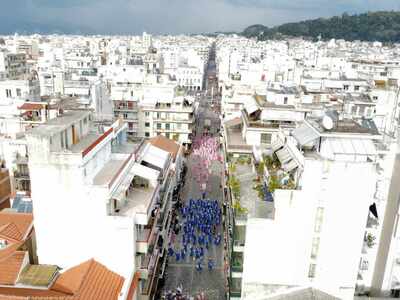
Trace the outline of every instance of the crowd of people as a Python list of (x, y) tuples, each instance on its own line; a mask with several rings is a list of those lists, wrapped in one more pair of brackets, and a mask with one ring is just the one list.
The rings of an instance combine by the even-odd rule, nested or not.
[[(173, 257), (177, 262), (184, 260), (188, 257), (192, 258), (195, 262), (195, 266), (198, 271), (202, 271), (205, 264), (204, 260), (207, 252), (214, 246), (218, 246), (221, 242), (221, 233), (218, 232), (218, 227), (221, 222), (222, 212), (217, 200), (203, 199), (190, 199), (186, 204), (180, 207), (180, 214), (183, 221), (176, 233), (179, 233), (182, 229), (182, 234), (180, 239), (177, 244), (173, 239), (169, 244), (168, 251), (169, 257)], [(214, 260), (210, 257), (207, 261), (207, 266), (210, 271), (214, 268)]]
[(198, 294), (195, 296), (184, 295), (183, 292), (181, 285), (180, 287), (176, 288), (174, 291), (170, 290), (166, 292), (162, 299), (165, 300), (207, 300), (207, 299), (204, 292), (202, 292)]

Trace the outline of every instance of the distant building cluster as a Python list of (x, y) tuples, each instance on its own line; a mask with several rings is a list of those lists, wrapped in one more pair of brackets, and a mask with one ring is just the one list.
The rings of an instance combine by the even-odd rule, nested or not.
[(3, 37), (0, 46), (0, 206), (3, 210), (0, 215), (0, 298), (19, 299), (87, 299), (154, 299), (159, 279), (165, 271), (166, 261), (165, 249), (168, 243), (172, 216), (172, 197), (176, 197), (176, 187), (182, 178), (184, 152), (190, 146), (194, 128), (197, 105), (195, 101), (198, 92), (203, 89), (212, 40), (206, 37), (165, 37), (155, 38), (145, 33), (140, 37), (22, 36)]
[[(221, 190), (224, 255), (227, 299), (361, 299), (369, 297), (400, 297), (400, 235), (398, 231), (400, 188), (400, 161), (398, 152), (400, 96), (400, 46), (338, 40), (312, 42), (301, 39), (258, 41), (233, 35), (205, 36), (154, 36), (144, 33), (140, 36), (67, 36), (59, 35), (5, 36), (0, 39), (0, 299), (141, 299), (160, 299), (160, 282), (166, 275), (171, 228), (179, 228), (181, 222), (176, 213), (187, 167), (188, 154), (195, 136), (219, 134), (218, 160), (223, 161), (222, 183), (218, 179), (208, 186)], [(216, 126), (210, 115), (220, 113), (221, 126)], [(208, 132), (198, 132), (200, 122)]]
[(400, 48), (396, 46), (384, 46), (380, 43), (352, 42), (337, 40), (313, 42), (300, 39), (260, 42), (235, 36), (225, 37), (216, 38), (216, 59), (223, 124), (223, 140), (228, 174), (225, 194), (231, 206), (229, 235), (230, 285), (230, 299), (352, 299), (356, 296), (378, 296), (399, 297), (400, 283), (400, 241), (397, 226), (399, 215), (399, 173), (398, 153)]

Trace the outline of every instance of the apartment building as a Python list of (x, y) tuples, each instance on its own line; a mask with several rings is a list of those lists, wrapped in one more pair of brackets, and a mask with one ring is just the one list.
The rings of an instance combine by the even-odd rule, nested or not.
[[(274, 204), (274, 213), (272, 217), (265, 214), (263, 208), (246, 207), (247, 200), (243, 201), (243, 210), (236, 206), (234, 211), (235, 223), (233, 242), (233, 258), (238, 262), (240, 269), (234, 269), (232, 276), (233, 299), (239, 295), (243, 299), (252, 299), (287, 292), (297, 287), (314, 287), (340, 299), (352, 299), (355, 292), (362, 247), (368, 243), (369, 238), (365, 231), (370, 206), (374, 203), (377, 151), (374, 143), (381, 139), (378, 133), (361, 127), (352, 120), (340, 120), (334, 128), (327, 130), (320, 120), (306, 120), (301, 126), (292, 131), (292, 138), (280, 133), (273, 143), (269, 151), (253, 156), (264, 162), (265, 170), (262, 175), (264, 181), (263, 196)], [(356, 176), (363, 176), (363, 181), (355, 181)], [(258, 268), (261, 264), (266, 268)]]
[[(91, 113), (87, 111), (65, 111), (62, 115), (30, 131), (27, 135), (33, 206), (37, 235), (38, 255), (41, 262), (47, 264), (56, 264), (66, 268), (73, 266), (92, 257), (126, 279), (120, 295), (121, 299), (153, 299), (159, 275), (165, 265), (165, 249), (169, 231), (169, 213), (171, 190), (177, 179), (181, 165), (182, 149), (174, 141), (160, 143), (171, 152), (164, 150), (151, 143), (130, 144), (126, 142), (127, 125), (120, 120), (108, 126), (93, 126)], [(130, 296), (132, 287), (136, 287), (134, 298)], [(46, 176), (50, 181), (44, 182), (40, 176)], [(73, 224), (69, 221), (72, 215), (74, 220)], [(49, 227), (49, 222), (55, 225)], [(140, 285), (136, 286), (140, 278)]]
[(143, 121), (139, 124), (142, 126), (139, 130), (139, 134), (145, 137), (154, 137), (158, 135), (162, 135), (173, 140), (186, 145), (191, 144), (191, 140), (194, 128), (195, 119), (194, 116), (194, 102), (192, 98), (182, 96), (178, 96), (171, 99), (158, 102), (149, 102), (143, 101), (140, 105), (141, 117)]
[(12, 53), (5, 51), (0, 51), (0, 80), (4, 80), (8, 79), (11, 80), (23, 78), (28, 72), (27, 68), (26, 55), (22, 53)]

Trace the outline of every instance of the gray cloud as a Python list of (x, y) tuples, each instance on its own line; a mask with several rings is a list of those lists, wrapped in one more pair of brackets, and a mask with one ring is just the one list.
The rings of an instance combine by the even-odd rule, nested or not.
[(0, 33), (12, 33), (17, 30), (26, 32), (39, 31), (45, 32), (60, 31), (70, 33), (87, 33), (134, 34), (144, 31), (155, 33), (183, 33), (212, 32), (220, 30), (240, 30), (249, 25), (260, 23), (270, 26), (292, 21), (296, 21), (311, 18), (332, 16), (346, 12), (352, 13), (363, 12), (370, 10), (400, 10), (400, 0), (394, 0), (282, 0), (278, 1), (274, 0), (111, 0), (3, 0), (1, 4), (0, 17)]

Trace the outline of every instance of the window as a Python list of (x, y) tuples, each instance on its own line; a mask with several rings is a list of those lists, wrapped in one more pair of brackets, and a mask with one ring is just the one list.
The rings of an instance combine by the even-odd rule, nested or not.
[(149, 132), (145, 132), (145, 137), (149, 137), (150, 135), (150, 133)]
[(131, 97), (133, 97), (133, 91), (131, 91)]
[(373, 96), (373, 100), (378, 100), (378, 96)]
[(20, 98), (21, 94), (21, 89), (17, 88), (16, 91), (17, 96), (19, 96)]
[(288, 102), (288, 97), (284, 97), (284, 104), (287, 104)]
[(349, 90), (349, 85), (344, 85), (343, 88), (345, 90)]
[(271, 134), (267, 133), (261, 133), (261, 143), (264, 144), (270, 144), (271, 142)]
[(8, 98), (12, 97), (11, 90), (12, 89), (6, 89), (6, 97)]
[(124, 113), (123, 116), (124, 119), (127, 119), (128, 118), (128, 114), (126, 113)]
[(157, 119), (161, 119), (161, 113), (157, 113)]
[(316, 259), (318, 254), (319, 246), (320, 242), (320, 238), (318, 237), (314, 237), (312, 242), (311, 257), (312, 259)]
[(311, 278), (315, 278), (316, 268), (316, 264), (310, 264), (308, 277)]
[(176, 125), (176, 129), (179, 130), (181, 130), (182, 124), (181, 123), (177, 123)]
[(360, 90), (360, 86), (355, 86), (354, 90), (355, 88), (355, 91), (359, 91)]
[(165, 125), (166, 130), (170, 130), (170, 125), (171, 124), (167, 123)]
[(150, 123), (149, 122), (145, 122), (145, 127), (150, 127)]
[(145, 117), (149, 117), (150, 115), (150, 113), (149, 112), (145, 112)]
[(161, 129), (161, 123), (157, 123), (157, 129)]

